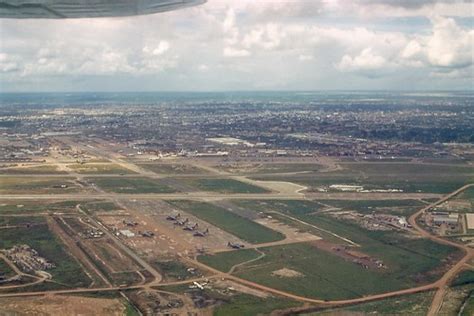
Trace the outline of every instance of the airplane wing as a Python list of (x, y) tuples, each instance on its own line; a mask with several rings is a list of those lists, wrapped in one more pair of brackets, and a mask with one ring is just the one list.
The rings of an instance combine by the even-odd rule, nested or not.
[(182, 8), (202, 4), (208, 0), (0, 0), (0, 18), (13, 18), (17, 19), (28, 18), (46, 18), (53, 19), (76, 18), (109, 17), (131, 16), (148, 14), (176, 10)]

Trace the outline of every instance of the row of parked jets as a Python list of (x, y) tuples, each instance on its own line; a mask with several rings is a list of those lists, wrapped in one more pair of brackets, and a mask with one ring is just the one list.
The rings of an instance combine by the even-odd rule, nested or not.
[[(198, 223), (191, 223), (188, 218), (184, 219), (181, 218), (181, 214), (180, 213), (176, 213), (174, 214), (168, 215), (166, 219), (175, 223), (173, 225), (182, 226), (184, 231), (190, 231), (194, 232), (192, 236), (199, 237), (206, 237), (209, 233), (209, 229), (207, 228), (206, 230), (202, 231), (197, 230), (199, 226)], [(239, 243), (229, 242), (228, 242), (227, 246), (234, 249), (241, 249), (245, 247), (245, 245)]]
[(209, 230), (207, 227), (207, 229), (203, 231), (199, 231), (198, 228), (199, 227), (198, 223), (194, 223), (190, 222), (188, 218), (184, 219), (181, 219), (181, 217), (180, 213), (176, 213), (178, 214), (174, 214), (167, 216), (167, 220), (175, 222), (174, 223), (174, 225), (181, 226), (183, 227), (183, 230), (188, 231), (194, 232), (192, 236), (199, 237), (205, 237), (209, 234)]

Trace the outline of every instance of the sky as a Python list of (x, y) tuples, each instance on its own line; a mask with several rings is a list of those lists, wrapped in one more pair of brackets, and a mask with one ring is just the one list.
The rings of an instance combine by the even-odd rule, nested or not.
[(231, 91), (264, 90), (473, 90), (474, 23), (474, 4), (470, 0), (232, 0), (209, 0), (203, 5), (171, 12), (135, 17), (61, 20), (0, 20), (0, 92), (146, 91)]

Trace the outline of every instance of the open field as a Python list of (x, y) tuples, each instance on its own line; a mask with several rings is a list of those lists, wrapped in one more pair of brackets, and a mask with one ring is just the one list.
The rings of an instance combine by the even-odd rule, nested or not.
[(278, 310), (288, 309), (289, 308), (298, 306), (300, 304), (286, 299), (274, 297), (261, 298), (250, 295), (238, 293), (228, 298), (223, 298), (224, 303), (215, 308), (213, 314), (215, 316), (241, 316), (262, 315), (266, 315)]
[(405, 315), (420, 316), (425, 316), (427, 313), (433, 296), (433, 292), (425, 292), (423, 293), (413, 294), (404, 296), (386, 299), (378, 301), (340, 308), (331, 309), (305, 314), (305, 316), (314, 316), (347, 315), (397, 315), (401, 316)]
[(88, 178), (90, 182), (94, 183), (99, 187), (107, 191), (118, 193), (132, 194), (149, 193), (174, 193), (178, 191), (171, 187), (161, 183), (157, 180), (142, 178), (136, 177), (138, 178)]
[(469, 188), (469, 189), (465, 191), (456, 198), (462, 199), (466, 199), (474, 202), (474, 188)]
[(73, 180), (72, 178), (33, 178), (35, 177), (27, 178), (18, 178), (13, 176), (11, 177), (3, 177), (0, 181), (0, 194), (51, 194), (72, 193), (77, 192), (81, 189)]
[(196, 269), (191, 272), (189, 269), (194, 268), (181, 262), (177, 258), (173, 258), (168, 260), (160, 259), (162, 260), (153, 260), (152, 265), (162, 274), (163, 278), (167, 281), (179, 281), (188, 279), (198, 277), (203, 275), (203, 273), (197, 269)]
[(474, 270), (467, 270), (462, 272), (452, 281), (451, 285), (454, 286), (467, 285), (471, 284), (474, 285)]
[(362, 186), (366, 190), (390, 190), (394, 189), (409, 193), (423, 192), (426, 193), (449, 193), (469, 182), (474, 179), (474, 172), (472, 167), (466, 166), (451, 166), (427, 164), (371, 163), (342, 163), (343, 170), (328, 172), (314, 172), (280, 176), (276, 175), (256, 175), (251, 178), (258, 180), (274, 180), (289, 181), (304, 185), (315, 191), (322, 190), (335, 191), (328, 186), (341, 184), (348, 185), (357, 185)]
[(73, 213), (77, 212), (75, 207), (79, 202), (75, 201), (71, 201), (55, 202), (48, 203), (47, 201), (41, 202), (33, 201), (0, 201), (0, 214), (7, 215), (12, 215), (26, 213), (56, 212), (67, 213)]
[(109, 212), (114, 211), (122, 209), (114, 203), (113, 202), (101, 201), (96, 201), (94, 202), (88, 202), (84, 204), (81, 204), (83, 210), (84, 210), (89, 213), (96, 213)]
[(468, 297), (466, 301), (462, 307), (462, 311), (460, 312), (460, 316), (472, 316), (474, 313), (474, 296), (471, 291), (471, 295)]
[(27, 216), (17, 217), (2, 217), (4, 216), (0, 217), (0, 226), (25, 226), (44, 225), (45, 223), (44, 218), (39, 216), (35, 216), (35, 217), (31, 216), (25, 217)]
[(29, 220), (39, 224), (28, 228), (23, 227), (12, 229), (0, 229), (0, 249), (7, 249), (17, 245), (26, 244), (38, 251), (39, 255), (54, 263), (57, 266), (47, 271), (51, 273), (54, 281), (64, 286), (73, 288), (78, 287), (86, 287), (92, 282), (84, 272), (78, 263), (69, 253), (61, 242), (49, 229), (45, 220), (31, 219)]
[(249, 163), (247, 164), (224, 164), (216, 166), (218, 169), (236, 174), (255, 174), (288, 173), (315, 172), (321, 170), (324, 166), (312, 163), (271, 163), (253, 164)]
[(389, 214), (409, 216), (425, 204), (423, 202), (416, 200), (318, 200), (318, 202), (323, 203), (327, 205), (345, 210), (353, 210), (363, 214), (375, 212), (385, 212)]
[(73, 164), (66, 166), (76, 172), (82, 174), (130, 174), (135, 173), (128, 169), (122, 167), (116, 164), (106, 163), (86, 163), (84, 164)]
[(439, 277), (443, 269), (437, 269), (448, 256), (452, 258), (460, 254), (455, 249), (447, 246), (438, 244), (426, 239), (408, 236), (392, 231), (369, 231), (357, 225), (347, 221), (336, 219), (327, 214), (319, 212), (313, 213), (310, 208), (305, 211), (304, 207), (299, 207), (299, 201), (288, 202), (280, 201), (247, 201), (242, 205), (250, 205), (254, 211), (259, 211), (268, 212), (274, 210), (287, 214), (307, 223), (309, 223), (349, 239), (361, 246), (358, 250), (383, 261), (387, 267), (387, 272), (396, 278), (404, 279), (407, 284), (415, 284), (421, 282), (429, 282)]
[(138, 166), (152, 171), (158, 174), (208, 174), (208, 171), (198, 167), (187, 164), (171, 163), (139, 163)]
[(358, 171), (369, 174), (382, 174), (399, 176), (408, 175), (426, 175), (430, 176), (435, 175), (452, 175), (456, 174), (463, 175), (474, 175), (474, 167), (469, 166), (457, 165), (426, 164), (418, 163), (378, 163), (341, 163), (342, 167), (349, 170)]
[(468, 311), (473, 307), (468, 305), (472, 304), (471, 300), (474, 294), (474, 284), (465, 285), (455, 286), (448, 288), (445, 293), (441, 307), (438, 314), (441, 315), (473, 315)]
[(231, 251), (219, 253), (215, 255), (202, 255), (198, 257), (198, 260), (203, 263), (214, 268), (224, 272), (228, 272), (234, 265), (240, 264), (244, 262), (258, 258), (261, 254), (257, 251), (253, 249), (240, 249), (242, 250)]
[[(5, 260), (0, 259), (0, 279), (2, 277), (6, 279), (7, 279), (16, 275), (16, 274), (14, 271), (7, 262), (3, 261)], [(0, 281), (0, 285), (1, 287), (1, 283)]]
[(33, 174), (31, 175), (50, 174), (66, 174), (66, 172), (64, 171), (59, 170), (57, 166), (52, 165), (32, 166), (24, 165), (26, 166), (16, 167), (4, 168), (0, 168), (0, 174), (4, 174), (9, 175), (9, 174), (14, 175)]
[[(366, 295), (387, 292), (398, 289), (407, 288), (416, 283), (403, 275), (403, 271), (392, 273), (383, 269), (374, 270), (365, 268), (355, 263), (343, 259), (331, 253), (321, 250), (309, 243), (304, 243), (262, 248), (258, 249), (266, 255), (261, 259), (239, 267), (235, 274), (242, 278), (268, 286), (303, 296), (330, 300), (354, 298)], [(228, 256), (225, 252), (208, 259), (218, 263), (222, 256)], [(241, 263), (244, 259), (234, 254), (235, 263)], [(279, 274), (275, 271), (287, 271), (292, 273)]]
[(68, 236), (74, 243), (71, 247), (77, 248), (75, 254), (83, 260), (90, 268), (90, 263), (93, 263), (91, 270), (97, 270), (110, 281), (113, 285), (134, 284), (142, 280), (142, 279), (137, 273), (141, 268), (132, 258), (116, 247), (115, 243), (107, 237), (95, 238), (85, 238), (86, 232), (92, 228), (97, 230), (96, 226), (90, 223), (87, 219), (79, 217), (65, 217), (61, 218), (55, 218), (56, 222)]
[(263, 188), (239, 181), (232, 179), (179, 179), (187, 185), (194, 187), (201, 191), (205, 191), (216, 192), (227, 194), (248, 193), (269, 193), (270, 191)]
[(284, 239), (282, 234), (263, 226), (248, 219), (231, 212), (225, 209), (212, 204), (200, 202), (180, 200), (182, 201), (174, 201), (169, 203), (211, 224), (216, 226), (229, 233), (243, 240), (253, 243), (262, 243), (276, 241)]

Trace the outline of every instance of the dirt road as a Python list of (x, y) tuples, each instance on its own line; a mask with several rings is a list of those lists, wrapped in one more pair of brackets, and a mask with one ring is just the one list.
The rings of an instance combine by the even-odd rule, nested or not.
[(474, 184), (468, 184), (451, 193), (439, 200), (423, 208), (409, 218), (409, 222), (418, 232), (422, 236), (430, 239), (438, 243), (456, 247), (465, 253), (464, 257), (448, 271), (445, 274), (442, 278), (435, 283), (436, 285), (437, 291), (431, 305), (428, 315), (431, 316), (436, 315), (439, 311), (443, 302), (444, 296), (450, 282), (463, 268), (467, 262), (474, 257), (474, 249), (470, 248), (467, 246), (456, 243), (431, 234), (423, 229), (417, 222), (417, 218), (427, 211), (443, 203), (464, 191), (474, 186)]

